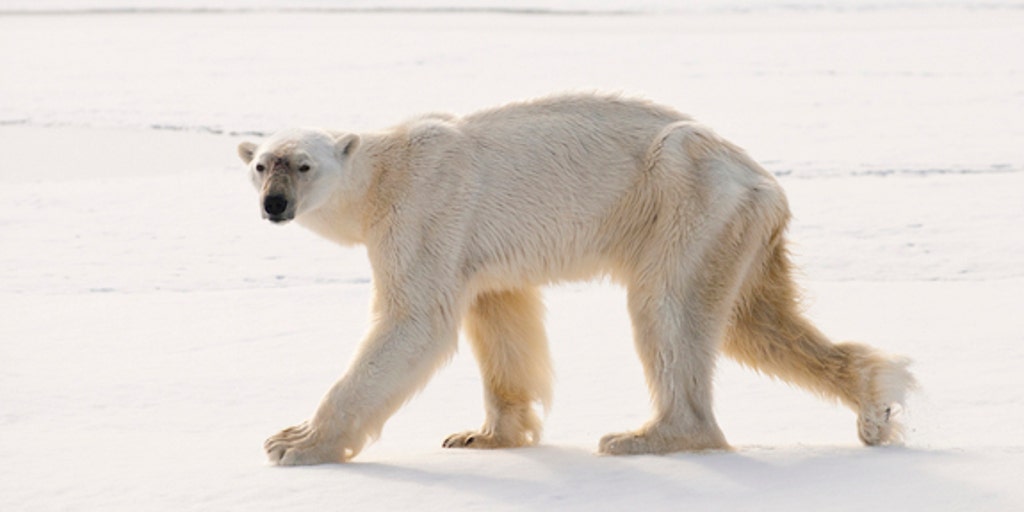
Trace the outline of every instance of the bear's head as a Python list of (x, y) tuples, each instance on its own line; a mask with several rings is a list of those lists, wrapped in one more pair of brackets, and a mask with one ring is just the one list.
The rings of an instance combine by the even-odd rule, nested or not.
[(321, 130), (309, 129), (293, 129), (277, 133), (260, 145), (245, 141), (238, 146), (238, 154), (248, 166), (253, 184), (260, 193), (259, 201), (262, 217), (276, 223), (284, 223), (324, 205), (336, 191), (343, 187), (349, 162), (360, 141), (359, 136), (354, 134), (336, 134)]

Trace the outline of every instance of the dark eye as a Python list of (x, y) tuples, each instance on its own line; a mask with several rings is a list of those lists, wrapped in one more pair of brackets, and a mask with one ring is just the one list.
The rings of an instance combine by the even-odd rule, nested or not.
[(307, 172), (310, 170), (310, 166), (306, 164), (303, 164), (297, 169), (301, 172)]
[(262, 164), (257, 164), (255, 168), (257, 172), (261, 172), (265, 171), (265, 166)]

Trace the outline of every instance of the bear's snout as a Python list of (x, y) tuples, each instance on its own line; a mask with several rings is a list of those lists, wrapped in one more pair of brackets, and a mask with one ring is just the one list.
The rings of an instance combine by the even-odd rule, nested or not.
[(264, 198), (263, 205), (264, 211), (266, 215), (271, 221), (280, 222), (290, 220), (283, 215), (288, 209), (289, 201), (284, 195), (269, 195)]

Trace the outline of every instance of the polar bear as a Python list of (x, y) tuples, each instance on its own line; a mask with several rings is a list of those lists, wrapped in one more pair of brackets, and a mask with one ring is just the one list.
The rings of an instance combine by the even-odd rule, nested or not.
[(480, 366), (485, 390), (486, 420), (479, 430), (456, 433), (442, 443), (450, 448), (498, 448), (534, 445), (540, 440), (541, 423), (534, 405), (550, 406), (552, 375), (538, 287), (556, 281), (606, 275), (626, 288), (635, 344), (652, 397), (653, 418), (635, 431), (607, 435), (599, 441), (600, 454), (640, 454), (729, 449), (712, 411), (712, 371), (719, 351), (745, 365), (839, 401), (856, 411), (858, 436), (867, 445), (891, 444), (901, 437), (893, 414), (915, 382), (904, 360), (856, 343), (833, 344), (800, 314), (784, 237), (789, 215), (787, 201), (778, 183), (743, 151), (682, 113), (647, 101), (607, 95), (574, 94), (507, 105), (462, 117), (430, 114), (380, 132), (359, 134), (299, 128), (278, 133), (259, 145), (245, 141), (237, 148), (257, 189), (262, 216), (275, 223), (294, 221), (339, 244), (365, 244), (372, 267), (374, 323), (344, 376), (328, 392), (310, 420), (271, 436), (264, 445), (272, 464), (297, 465), (348, 461), (380, 433), (385, 421), (455, 352), (461, 324)]

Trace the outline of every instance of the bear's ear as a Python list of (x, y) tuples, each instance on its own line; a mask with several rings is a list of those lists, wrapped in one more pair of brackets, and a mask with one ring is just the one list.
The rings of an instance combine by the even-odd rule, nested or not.
[(336, 154), (339, 160), (350, 157), (358, 147), (360, 143), (360, 137), (356, 134), (350, 134), (352, 133), (335, 137), (335, 144)]
[(241, 142), (237, 148), (238, 154), (245, 164), (249, 164), (252, 160), (258, 147), (257, 145), (251, 142)]

